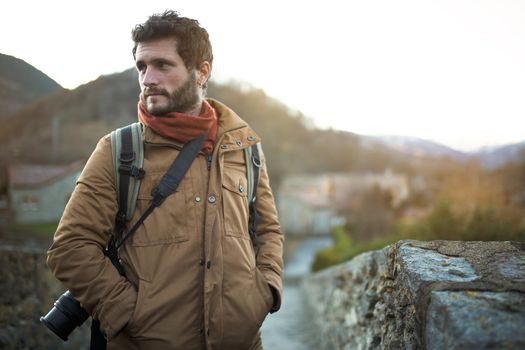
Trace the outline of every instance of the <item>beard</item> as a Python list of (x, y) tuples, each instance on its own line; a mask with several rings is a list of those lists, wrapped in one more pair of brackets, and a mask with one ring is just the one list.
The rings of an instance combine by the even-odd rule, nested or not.
[[(172, 112), (185, 113), (195, 107), (200, 101), (200, 97), (196, 83), (196, 78), (194, 74), (190, 74), (187, 80), (180, 87), (170, 94), (169, 92), (164, 89), (158, 89), (154, 87), (150, 88), (146, 87), (141, 95), (141, 97), (146, 108), (149, 113), (155, 116), (162, 116), (168, 113)], [(167, 104), (160, 103), (150, 104), (147, 103), (147, 96), (153, 94), (166, 96), (168, 100)]]

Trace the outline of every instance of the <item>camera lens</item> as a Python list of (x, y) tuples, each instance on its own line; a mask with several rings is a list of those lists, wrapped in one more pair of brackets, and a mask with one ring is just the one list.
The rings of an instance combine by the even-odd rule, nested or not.
[(82, 308), (80, 304), (72, 295), (69, 291), (67, 291), (60, 296), (58, 300), (54, 304), (54, 306), (45, 316), (40, 318), (41, 322), (62, 339), (66, 341), (69, 335), (76, 327), (81, 325), (89, 316), (87, 312)]

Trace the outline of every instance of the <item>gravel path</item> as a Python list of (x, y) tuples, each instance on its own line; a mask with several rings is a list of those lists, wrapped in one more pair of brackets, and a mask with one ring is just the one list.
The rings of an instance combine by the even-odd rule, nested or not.
[(280, 310), (276, 313), (268, 316), (262, 326), (262, 335), (263, 345), (266, 350), (319, 350), (318, 342), (319, 338), (316, 329), (315, 325), (307, 307), (300, 284), (300, 279), (309, 274), (309, 269), (316, 251), (331, 245), (331, 239), (311, 239), (303, 242), (299, 245), (291, 258), (287, 263), (285, 269), (285, 284), (282, 305)]

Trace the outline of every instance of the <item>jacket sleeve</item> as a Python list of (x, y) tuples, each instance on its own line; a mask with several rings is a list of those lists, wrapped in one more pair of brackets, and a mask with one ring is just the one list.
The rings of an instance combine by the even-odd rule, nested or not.
[(265, 161), (263, 156), (263, 164), (261, 168), (259, 181), (256, 194), (256, 206), (257, 220), (256, 231), (259, 237), (260, 243), (260, 248), (257, 257), (257, 264), (263, 275), (270, 286), (274, 295), (274, 304), (271, 310), (272, 313), (279, 310), (281, 303), (282, 290), (283, 286), (282, 282), (283, 266), (283, 251), (284, 237), (279, 222), (273, 194), (270, 185)]
[(100, 321), (102, 330), (109, 341), (123, 328), (131, 317), (136, 304), (137, 294), (136, 289), (125, 277), (121, 276), (103, 252), (110, 233), (113, 229), (117, 206), (116, 192), (114, 183), (110, 136), (106, 136), (99, 141), (95, 150), (88, 161), (79, 179), (62, 217), (47, 256), (47, 263), (53, 273), (81, 304), (87, 312)]

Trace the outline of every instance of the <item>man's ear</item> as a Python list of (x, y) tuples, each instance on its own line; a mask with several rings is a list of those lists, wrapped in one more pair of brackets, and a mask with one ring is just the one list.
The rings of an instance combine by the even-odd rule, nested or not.
[(207, 82), (210, 77), (211, 73), (211, 66), (208, 61), (203, 61), (196, 69), (197, 76), (196, 77), (197, 84), (201, 87), (203, 87)]

